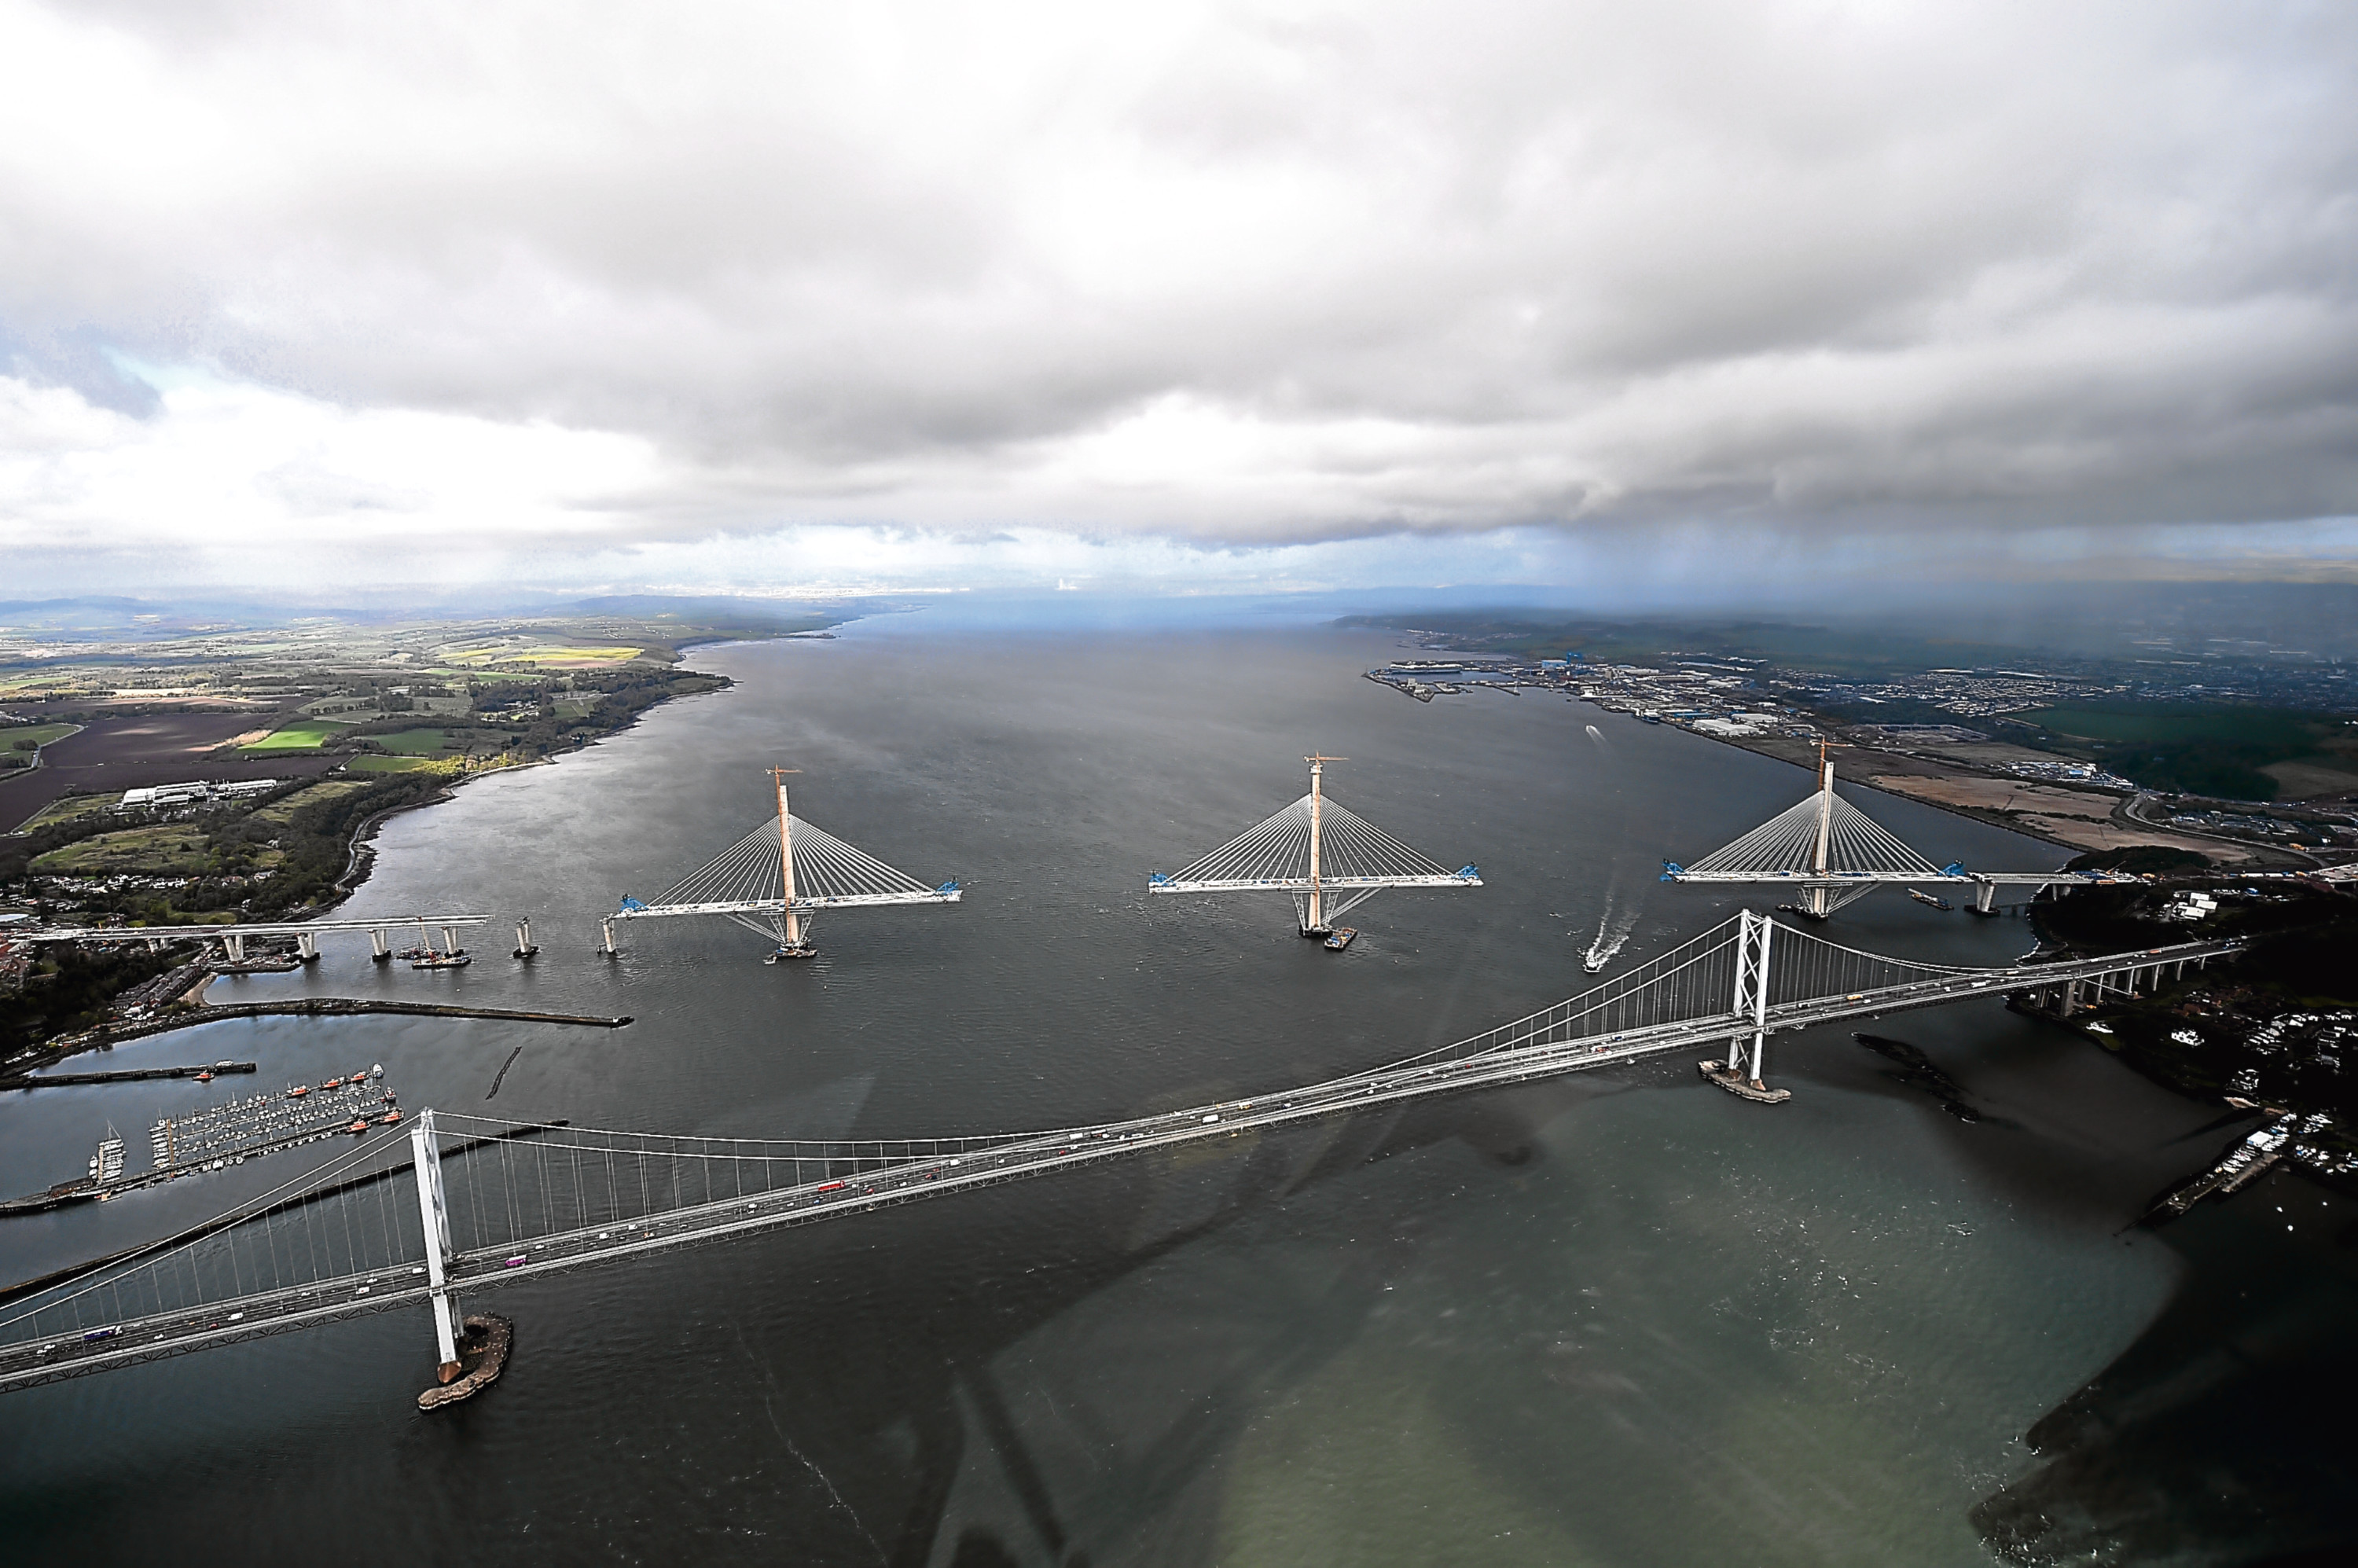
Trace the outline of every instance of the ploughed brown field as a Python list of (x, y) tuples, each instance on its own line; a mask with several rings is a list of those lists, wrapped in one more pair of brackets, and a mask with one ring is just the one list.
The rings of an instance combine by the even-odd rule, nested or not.
[(197, 711), (106, 715), (43, 750), (43, 766), (0, 776), (0, 830), (14, 830), (50, 801), (70, 791), (109, 792), (194, 779), (226, 780), (303, 776), (325, 771), (337, 758), (293, 753), (253, 759), (211, 749), (254, 729), (258, 721), (250, 711)]

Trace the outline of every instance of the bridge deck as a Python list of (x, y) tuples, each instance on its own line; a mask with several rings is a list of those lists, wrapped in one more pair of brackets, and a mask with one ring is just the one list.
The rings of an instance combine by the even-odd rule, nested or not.
[[(841, 1183), (817, 1184), (679, 1207), (644, 1218), (555, 1233), (524, 1244), (460, 1253), (452, 1261), (453, 1288), (461, 1294), (608, 1260), (840, 1217), (1164, 1148), (1415, 1099), (1595, 1069), (1749, 1035), (1752, 1021), (1730, 1012), (1558, 1041), (1536, 1040), (1444, 1060), (1441, 1054), (1325, 1082), (1141, 1118), (1024, 1136), (963, 1155), (930, 1157), (883, 1166)], [(427, 1301), (423, 1264), (402, 1264), (107, 1325), (99, 1337), (56, 1337), (0, 1346), (0, 1392)], [(1902, 985), (1774, 1005), (1767, 1012), (1768, 1030), (1785, 1031), (2080, 980), (2103, 979), (2232, 954), (2236, 943), (2210, 942), (2013, 969), (1952, 971)]]

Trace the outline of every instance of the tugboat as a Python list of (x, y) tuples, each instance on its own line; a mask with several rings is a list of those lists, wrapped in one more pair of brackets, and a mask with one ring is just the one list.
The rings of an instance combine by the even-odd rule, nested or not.
[(817, 957), (817, 950), (814, 945), (806, 941), (778, 944), (763, 960), (765, 965), (773, 965), (782, 961), (811, 959)]
[(411, 959), (412, 970), (434, 970), (464, 967), (471, 962), (471, 957), (462, 949), (442, 954), (427, 948), (427, 956)]
[(1355, 940), (1358, 934), (1355, 927), (1334, 927), (1324, 936), (1323, 945), (1327, 950), (1343, 951)]
[(1953, 906), (1949, 901), (1936, 896), (1931, 895), (1913, 888), (1907, 889), (1909, 897), (1917, 902), (1944, 912), (1952, 910)]

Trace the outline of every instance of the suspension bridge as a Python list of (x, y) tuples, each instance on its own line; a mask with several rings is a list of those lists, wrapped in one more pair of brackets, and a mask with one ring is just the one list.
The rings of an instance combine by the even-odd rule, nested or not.
[(1323, 795), (1324, 765), (1347, 758), (1308, 756), (1310, 789), (1297, 800), (1173, 874), (1151, 873), (1150, 893), (1285, 892), (1294, 899), (1300, 933), (1338, 950), (1357, 934), (1331, 923), (1386, 888), (1463, 888), (1482, 886), (1477, 867), (1468, 864), (1454, 873)]
[(772, 768), (777, 815), (648, 903), (624, 896), (617, 912), (602, 918), (600, 952), (611, 958), (619, 953), (614, 927), (618, 922), (657, 917), (715, 916), (725, 918), (773, 939), (765, 963), (817, 957), (808, 935), (817, 911), (860, 907), (959, 902), (963, 892), (954, 880), (931, 888), (882, 861), (790, 814), (785, 779), (799, 770)]
[(1745, 1078), (1759, 1083), (1770, 1034), (1820, 1024), (2009, 993), (2066, 1013), (2092, 994), (2130, 994), (2236, 949), (2233, 942), (2202, 942), (2053, 964), (1974, 969), (1859, 952), (1747, 911), (1609, 982), (1481, 1034), (1355, 1073), (1172, 1112), (1022, 1133), (825, 1141), (731, 1140), (423, 1112), (408, 1133), (367, 1137), (341, 1156), (222, 1216), (89, 1270), (0, 1292), (0, 1391), (388, 1310), (424, 1306), (431, 1314), (438, 1364), (455, 1366), (460, 1296), (597, 1264), (811, 1223), (1265, 1128), (1638, 1061), (1727, 1042)]
[(2000, 887), (2076, 886), (2095, 879), (2078, 872), (1974, 872), (1956, 862), (1938, 866), (1834, 792), (1834, 765), (1821, 754), (1819, 788), (1796, 805), (1690, 866), (1665, 860), (1662, 881), (1790, 888), (1796, 900), (1783, 908), (1819, 920), (1884, 885), (1941, 883), (1971, 885), (1975, 913), (1991, 914)]

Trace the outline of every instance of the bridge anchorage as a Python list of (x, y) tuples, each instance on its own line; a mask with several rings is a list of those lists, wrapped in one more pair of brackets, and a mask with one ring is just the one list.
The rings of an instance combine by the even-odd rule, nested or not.
[(1357, 933), (1331, 923), (1387, 887), (1464, 888), (1482, 886), (1477, 867), (1469, 864), (1453, 872), (1323, 795), (1323, 766), (1347, 758), (1308, 756), (1310, 787), (1305, 795), (1173, 874), (1151, 873), (1149, 893), (1285, 892), (1294, 899), (1300, 935), (1341, 951)]
[(1819, 921), (1882, 886), (1945, 883), (1972, 887), (1974, 914), (1993, 914), (2000, 887), (2066, 888), (2103, 879), (2088, 872), (1975, 872), (1956, 862), (1938, 867), (1834, 792), (1834, 765), (1821, 753), (1819, 789), (1789, 809), (1690, 866), (1665, 860), (1662, 881), (1767, 887), (1792, 891), (1796, 901), (1779, 905), (1782, 911)]
[(602, 918), (600, 953), (610, 958), (618, 955), (614, 925), (622, 920), (715, 914), (773, 939), (764, 963), (816, 957), (817, 950), (808, 938), (817, 910), (959, 902), (963, 892), (954, 880), (932, 888), (790, 814), (785, 779), (799, 770), (772, 768), (777, 815), (649, 903), (625, 896), (618, 911)]

